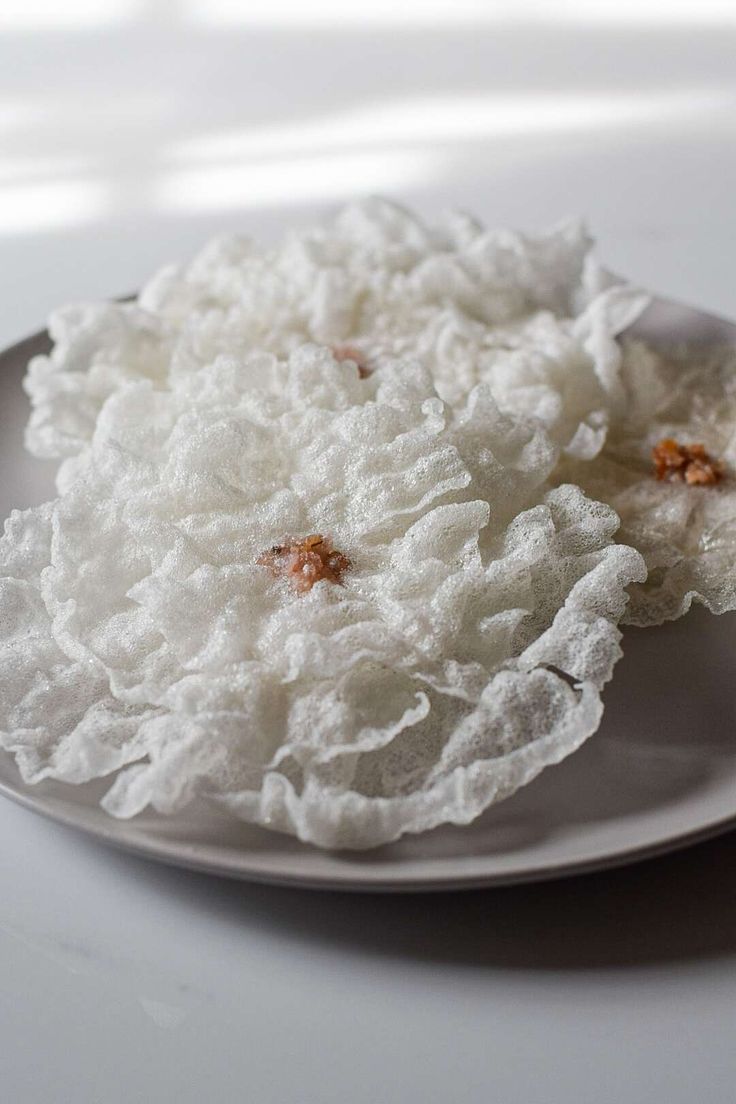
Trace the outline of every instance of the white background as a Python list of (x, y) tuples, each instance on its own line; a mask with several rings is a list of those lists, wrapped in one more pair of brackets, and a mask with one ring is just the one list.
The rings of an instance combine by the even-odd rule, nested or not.
[[(79, 0), (3, 0), (0, 4), (0, 344), (39, 326), (55, 303), (131, 291), (159, 262), (185, 256), (211, 233), (231, 227), (271, 238), (287, 223), (303, 221), (341, 200), (378, 191), (406, 200), (428, 214), (450, 204), (472, 208), (489, 222), (535, 229), (571, 212), (587, 217), (609, 266), (663, 293), (735, 316), (736, 145), (736, 4), (714, 0), (483, 3), (470, 0), (288, 2)], [(733, 1102), (736, 1072), (736, 837), (629, 870), (540, 887), (432, 898), (357, 898), (231, 885), (122, 858), (3, 802), (0, 814), (0, 1097), (9, 1104), (221, 1104), (516, 1104)]]

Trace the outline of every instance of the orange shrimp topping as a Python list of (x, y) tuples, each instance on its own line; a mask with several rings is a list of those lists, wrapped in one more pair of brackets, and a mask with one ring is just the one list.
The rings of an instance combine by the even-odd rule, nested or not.
[(702, 444), (681, 445), (671, 438), (663, 438), (652, 450), (652, 457), (655, 468), (655, 475), (658, 480), (678, 481), (693, 485), (714, 485), (723, 478), (723, 464), (711, 457)]
[(351, 565), (350, 560), (340, 552), (334, 549), (331, 539), (318, 534), (313, 534), (302, 538), (286, 538), (284, 543), (275, 545), (259, 556), (256, 562), (260, 565), (268, 567), (274, 577), (286, 578), (298, 594), (306, 594), (319, 580), (326, 580), (335, 584), (342, 584), (342, 575)]

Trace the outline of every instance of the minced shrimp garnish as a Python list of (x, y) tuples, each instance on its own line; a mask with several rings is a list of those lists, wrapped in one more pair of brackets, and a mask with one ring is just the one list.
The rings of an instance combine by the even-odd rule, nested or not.
[(720, 461), (713, 459), (702, 444), (681, 445), (672, 438), (663, 438), (652, 450), (655, 472), (657, 480), (682, 481), (692, 485), (714, 485), (723, 478), (723, 467)]
[(356, 364), (360, 378), (364, 379), (372, 374), (372, 370), (364, 354), (358, 349), (349, 345), (332, 346), (332, 352), (335, 359), (339, 362), (350, 360)]
[(351, 561), (340, 552), (334, 549), (331, 539), (318, 534), (313, 534), (302, 538), (286, 538), (283, 544), (275, 545), (259, 556), (256, 562), (260, 565), (268, 567), (274, 576), (287, 579), (298, 593), (303, 594), (308, 593), (316, 582), (323, 580), (342, 585), (342, 575), (351, 565)]

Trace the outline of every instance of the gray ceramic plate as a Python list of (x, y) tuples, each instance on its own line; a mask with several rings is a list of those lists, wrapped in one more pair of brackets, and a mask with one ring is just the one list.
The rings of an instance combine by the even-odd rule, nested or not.
[[(48, 782), (32, 788), (24, 786), (10, 757), (0, 754), (0, 792), (36, 812), (86, 832), (104, 842), (165, 862), (232, 877), (313, 887), (358, 890), (405, 890), (454, 889), (543, 879), (620, 864), (670, 850), (736, 826), (736, 738), (733, 657), (736, 653), (736, 614), (715, 618), (698, 608), (681, 621), (653, 631), (629, 630), (624, 639), (624, 656), (606, 693), (606, 714), (601, 729), (578, 753), (542, 774), (533, 783), (465, 829), (446, 827), (366, 853), (324, 853), (285, 837), (236, 822), (203, 805), (171, 819), (147, 813), (128, 821), (114, 821), (97, 806), (102, 784), (75, 787)], [(21, 440), (28, 407), (20, 382), (29, 356), (47, 347), (47, 336), (41, 332), (0, 355), (0, 518), (13, 508), (37, 504), (52, 495), (54, 465), (35, 461), (24, 453)], [(687, 308), (657, 301), (636, 327), (652, 341), (736, 342), (736, 327)]]

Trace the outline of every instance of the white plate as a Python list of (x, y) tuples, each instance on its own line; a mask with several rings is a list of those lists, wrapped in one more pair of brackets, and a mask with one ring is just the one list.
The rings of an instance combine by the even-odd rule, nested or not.
[[(325, 853), (284, 836), (239, 823), (202, 804), (170, 819), (148, 812), (129, 821), (115, 821), (97, 805), (105, 783), (76, 787), (50, 782), (34, 787), (23, 786), (11, 757), (0, 753), (0, 793), (41, 814), (87, 832), (101, 841), (162, 861), (238, 878), (314, 887), (359, 890), (453, 889), (543, 879), (620, 864), (670, 850), (736, 826), (736, 738), (733, 657), (736, 653), (736, 613), (716, 619), (699, 608), (682, 620), (655, 630), (629, 630), (624, 638), (624, 656), (605, 695), (607, 707), (601, 729), (581, 750), (466, 828), (445, 827), (366, 853)], [(22, 435), (28, 408), (20, 385), (27, 358), (48, 345), (42, 332), (0, 355), (0, 518), (13, 508), (37, 504), (52, 494), (54, 465), (33, 460), (23, 452)], [(653, 341), (668, 338), (736, 342), (736, 327), (687, 308), (658, 301), (636, 327)]]

